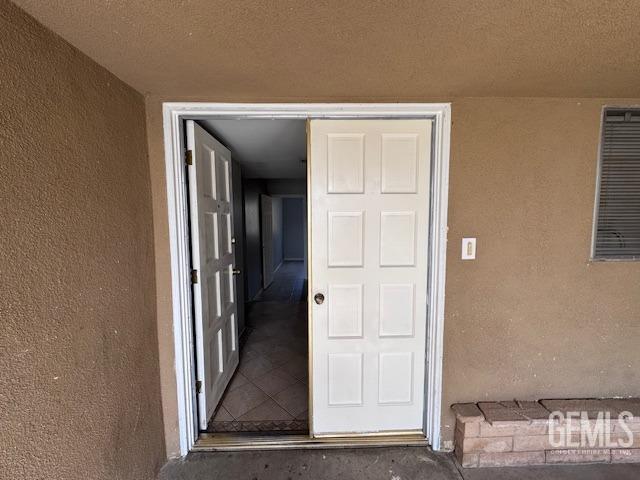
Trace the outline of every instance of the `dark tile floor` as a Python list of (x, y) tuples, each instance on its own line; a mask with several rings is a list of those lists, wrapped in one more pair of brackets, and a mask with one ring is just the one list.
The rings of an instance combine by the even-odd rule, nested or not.
[(267, 431), (304, 432), (308, 431), (308, 357), (307, 310), (306, 296), (304, 263), (300, 262), (285, 262), (277, 272), (273, 282), (256, 301), (247, 305), (247, 331), (241, 345), (239, 366), (222, 398), (219, 406), (208, 426), (207, 432), (262, 432)]
[(285, 261), (274, 275), (274, 279), (267, 289), (263, 290), (261, 294), (254, 300), (257, 302), (272, 302), (295, 303), (306, 302), (306, 274), (305, 263), (301, 261)]

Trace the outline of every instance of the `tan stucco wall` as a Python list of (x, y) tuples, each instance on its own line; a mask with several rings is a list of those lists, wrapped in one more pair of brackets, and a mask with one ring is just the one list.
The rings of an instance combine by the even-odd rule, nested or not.
[(0, 443), (0, 478), (103, 479), (153, 479), (165, 456), (159, 385), (152, 214), (145, 127), (144, 101), (141, 95), (5, 1), (0, 0)]
[[(638, 104), (640, 100), (487, 98), (483, 99), (461, 98), (452, 100), (452, 145), (450, 171), (449, 237), (446, 292), (443, 410), (443, 439), (452, 439), (453, 419), (448, 408), (454, 402), (490, 399), (625, 395), (640, 395), (640, 349), (636, 348), (640, 333), (640, 263), (589, 263), (589, 257), (601, 107), (606, 104)], [(161, 106), (162, 98), (149, 97), (146, 102), (153, 197), (161, 368), (168, 452), (177, 453), (176, 409), (170, 289), (166, 192)], [(474, 261), (460, 261), (460, 241), (463, 236), (478, 237), (478, 258)], [(174, 98), (163, 100), (202, 101), (284, 101), (280, 99), (212, 97)], [(284, 99), (288, 101), (385, 101), (373, 98), (308, 98)], [(409, 99), (413, 101), (447, 101), (427, 97)]]
[[(639, 104), (639, 100), (557, 99), (467, 99), (454, 102), (450, 175), (449, 234), (446, 293), (443, 415), (444, 438), (451, 439), (453, 420), (448, 407), (455, 402), (489, 399), (496, 400), (623, 395), (640, 395), (640, 262), (589, 263), (601, 110), (603, 104)], [(478, 260), (460, 261), (460, 240), (464, 236), (478, 237)]]

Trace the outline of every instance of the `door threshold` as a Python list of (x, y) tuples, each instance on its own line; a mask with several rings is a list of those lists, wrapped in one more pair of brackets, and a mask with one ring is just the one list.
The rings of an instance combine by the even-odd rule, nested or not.
[(211, 434), (202, 432), (191, 451), (198, 452), (286, 449), (319, 449), (342, 448), (384, 447), (395, 446), (429, 446), (428, 442), (423, 434), (411, 434), (380, 436), (362, 436), (313, 438), (307, 435), (299, 434), (276, 434), (221, 433)]

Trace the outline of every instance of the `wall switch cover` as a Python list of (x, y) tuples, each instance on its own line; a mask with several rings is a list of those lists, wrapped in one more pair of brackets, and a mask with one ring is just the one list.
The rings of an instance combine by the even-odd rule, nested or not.
[(462, 260), (471, 260), (476, 258), (476, 238), (463, 238), (462, 241), (462, 257), (461, 255)]

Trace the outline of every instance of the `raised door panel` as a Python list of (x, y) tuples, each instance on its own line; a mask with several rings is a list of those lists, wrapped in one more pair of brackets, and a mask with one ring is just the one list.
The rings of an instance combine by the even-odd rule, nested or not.
[(401, 135), (403, 134), (383, 134), (381, 139), (382, 145), (382, 149), (381, 156), (382, 160), (381, 183), (381, 193), (417, 193), (418, 173), (418, 144), (419, 136), (415, 134)]
[(414, 266), (415, 262), (415, 245), (416, 223), (416, 215), (414, 211), (396, 212), (383, 211), (380, 215), (380, 266)]
[(327, 169), (328, 187), (327, 192), (331, 194), (348, 193), (362, 193), (364, 189), (364, 135), (360, 134), (328, 134), (328, 141)]
[(328, 267), (361, 267), (363, 264), (364, 214), (362, 211), (350, 212), (342, 212), (330, 211), (328, 214)]
[(337, 284), (328, 286), (328, 334), (330, 338), (349, 337), (361, 337), (363, 333), (363, 286), (360, 284), (344, 285)]

